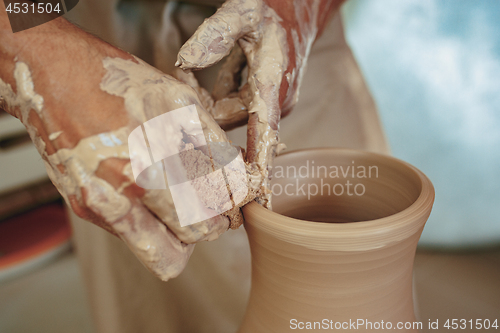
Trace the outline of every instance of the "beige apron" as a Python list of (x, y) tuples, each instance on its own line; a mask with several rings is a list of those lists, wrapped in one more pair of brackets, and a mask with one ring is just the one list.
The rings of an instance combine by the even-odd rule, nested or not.
[[(244, 313), (250, 286), (250, 253), (244, 229), (229, 231), (215, 241), (198, 243), (184, 272), (179, 277), (163, 283), (148, 272), (120, 240), (91, 224), (73, 216), (76, 246), (88, 292), (89, 301), (95, 322), (96, 331), (102, 333), (202, 332), (235, 333)], [(345, 42), (339, 14), (313, 46), (300, 92), (300, 100), (292, 113), (280, 123), (281, 140), (291, 150), (312, 147), (347, 147), (387, 153), (388, 149), (375, 106), (351, 52)], [(173, 68), (177, 50), (203, 20), (213, 12), (215, 8), (169, 2), (124, 2), (97, 0), (82, 1), (67, 17), (86, 30), (168, 72)], [(235, 144), (245, 145), (246, 128), (240, 128), (228, 133)], [(207, 87), (214, 74), (214, 70), (202, 74), (200, 80)]]

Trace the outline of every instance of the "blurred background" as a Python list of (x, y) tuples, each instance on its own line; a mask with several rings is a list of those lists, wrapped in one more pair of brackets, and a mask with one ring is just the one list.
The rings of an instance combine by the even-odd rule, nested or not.
[[(500, 19), (500, 0), (349, 0), (343, 8), (346, 37), (376, 101), (393, 155), (409, 162), (424, 171), (435, 185), (436, 199), (433, 212), (424, 230), (415, 262), (415, 281), (420, 320), (473, 319), (500, 319)], [(75, 255), (71, 248), (70, 228), (60, 197), (47, 178), (43, 164), (20, 122), (6, 114), (0, 113), (0, 252), (0, 333), (51, 332), (94, 333), (82, 278)]]
[(436, 192), (436, 199), (432, 214), (421, 238), (421, 245), (427, 247), (450, 248), (481, 247), (498, 244), (500, 240), (500, 20), (500, 0), (475, 0), (387, 0), (381, 1), (349, 0), (343, 8), (346, 36), (376, 102), (394, 155), (420, 168), (433, 182)]

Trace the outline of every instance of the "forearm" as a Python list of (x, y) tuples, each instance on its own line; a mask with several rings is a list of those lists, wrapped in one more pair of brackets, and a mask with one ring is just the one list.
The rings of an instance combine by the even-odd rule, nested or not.
[[(73, 52), (83, 48), (85, 42), (90, 43), (90, 38), (86, 38), (86, 34), (62, 18), (59, 18), (36, 27), (15, 33), (12, 33), (3, 1), (0, 4), (0, 54), (2, 62), (0, 64), (0, 74), (4, 80), (12, 81), (12, 72), (9, 67), (13, 67), (15, 60), (26, 63), (37, 74), (35, 75), (45, 79), (47, 73), (60, 74), (61, 70), (57, 69), (56, 66), (61, 67), (72, 64), (73, 60), (77, 61), (81, 52)], [(66, 57), (64, 63), (56, 63)], [(80, 60), (85, 59), (83, 56)], [(85, 66), (84, 62), (81, 66)]]

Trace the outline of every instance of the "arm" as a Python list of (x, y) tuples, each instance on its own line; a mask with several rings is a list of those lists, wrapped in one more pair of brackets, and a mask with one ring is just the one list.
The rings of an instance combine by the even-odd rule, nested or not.
[[(204, 110), (195, 91), (190, 87), (160, 72), (128, 54), (86, 33), (60, 18), (37, 27), (13, 34), (10, 30), (4, 5), (0, 1), (0, 95), (4, 98), (6, 111), (23, 122), (43, 159), (50, 178), (75, 213), (121, 238), (153, 273), (164, 280), (177, 276), (183, 269), (197, 241), (214, 239), (229, 228), (229, 219), (225, 216), (218, 216), (187, 227), (181, 227), (174, 212), (173, 202), (168, 191), (144, 189), (136, 185), (131, 170), (127, 139), (132, 130), (146, 121), (167, 111), (194, 104), (199, 111), (205, 135), (218, 142), (227, 142), (225, 134)], [(175, 144), (184, 138), (180, 131), (166, 136)], [(139, 91), (136, 98), (125, 93), (134, 90)]]

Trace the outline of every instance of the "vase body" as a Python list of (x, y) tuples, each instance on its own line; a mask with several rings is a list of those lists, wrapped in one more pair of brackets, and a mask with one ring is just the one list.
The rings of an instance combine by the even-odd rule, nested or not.
[[(415, 168), (389, 156), (343, 149), (315, 149), (289, 153), (276, 158), (273, 183), (273, 212), (253, 202), (244, 208), (245, 224), (252, 253), (252, 288), (246, 313), (239, 332), (289, 332), (303, 329), (309, 331), (342, 330), (373, 331), (417, 331), (419, 327), (414, 314), (412, 291), (412, 269), (417, 243), (433, 204), (434, 192), (432, 185), (425, 175)], [(280, 166), (289, 170), (280, 174)], [(370, 176), (366, 173), (370, 166), (372, 172)]]

